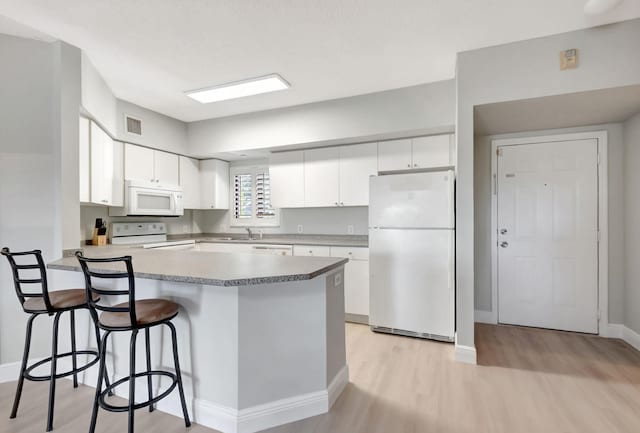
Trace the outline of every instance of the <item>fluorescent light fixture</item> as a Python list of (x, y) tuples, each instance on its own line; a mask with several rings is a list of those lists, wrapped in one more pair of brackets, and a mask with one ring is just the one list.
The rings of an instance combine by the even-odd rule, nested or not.
[(202, 103), (208, 103), (244, 97), (286, 89), (290, 87), (289, 83), (276, 73), (271, 75), (234, 82), (208, 88), (190, 91), (186, 92), (186, 95), (195, 100)]

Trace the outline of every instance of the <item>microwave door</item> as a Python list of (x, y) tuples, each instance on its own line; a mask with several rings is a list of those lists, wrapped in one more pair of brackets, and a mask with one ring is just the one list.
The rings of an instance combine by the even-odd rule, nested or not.
[(151, 191), (146, 191), (138, 190), (134, 195), (135, 202), (132, 208), (132, 214), (145, 215), (171, 215), (175, 214), (175, 209), (174, 196), (172, 193)]

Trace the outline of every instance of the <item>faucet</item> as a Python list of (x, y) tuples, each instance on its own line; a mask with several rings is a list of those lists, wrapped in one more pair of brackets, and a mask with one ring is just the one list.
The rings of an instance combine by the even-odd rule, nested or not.
[(249, 227), (245, 227), (246, 232), (247, 230), (248, 235), (248, 239), (251, 240), (252, 240), (252, 232), (250, 228)]

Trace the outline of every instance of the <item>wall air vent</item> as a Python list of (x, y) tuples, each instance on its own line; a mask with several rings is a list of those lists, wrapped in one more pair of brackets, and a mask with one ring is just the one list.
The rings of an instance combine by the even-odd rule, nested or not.
[(125, 124), (126, 132), (130, 134), (139, 135), (137, 136), (142, 136), (142, 120), (128, 115), (125, 115)]

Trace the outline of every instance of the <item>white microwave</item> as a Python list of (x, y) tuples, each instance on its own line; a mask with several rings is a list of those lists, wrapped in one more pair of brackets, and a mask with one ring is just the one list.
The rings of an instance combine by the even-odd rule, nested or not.
[(124, 207), (120, 208), (110, 208), (108, 213), (112, 216), (182, 216), (184, 212), (182, 200), (183, 196), (183, 189), (179, 186), (172, 186), (160, 185), (149, 182), (129, 180), (125, 184)]

